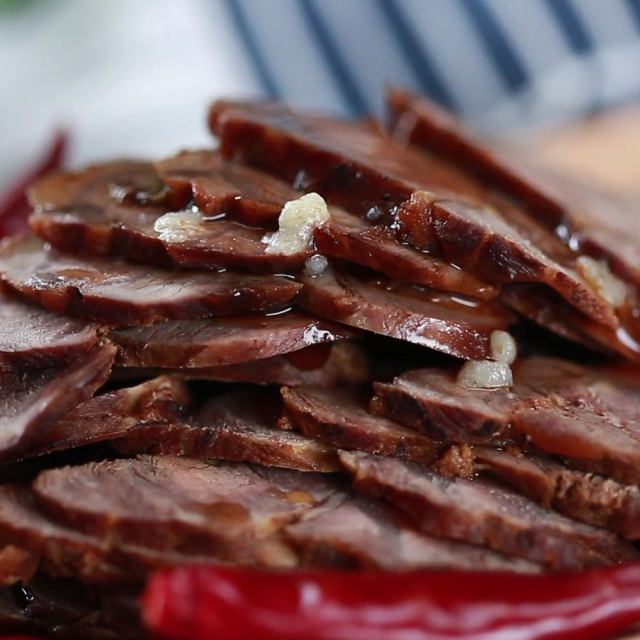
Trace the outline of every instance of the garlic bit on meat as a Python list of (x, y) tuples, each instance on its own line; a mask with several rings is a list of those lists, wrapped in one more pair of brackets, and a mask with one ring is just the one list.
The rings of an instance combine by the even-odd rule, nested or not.
[(615, 308), (621, 307), (625, 303), (627, 294), (627, 285), (613, 274), (605, 260), (596, 260), (588, 256), (580, 256), (576, 262), (576, 268), (585, 281), (608, 302)]
[(287, 202), (283, 207), (278, 220), (279, 228), (277, 232), (265, 235), (263, 240), (267, 245), (266, 253), (293, 254), (308, 249), (311, 244), (314, 230), (329, 220), (330, 214), (325, 201), (319, 194), (312, 192), (292, 201)]
[(458, 374), (458, 384), (467, 388), (490, 389), (509, 387), (513, 385), (513, 376), (509, 365), (515, 361), (517, 354), (517, 346), (513, 337), (505, 331), (493, 331), (490, 337), (490, 345), (491, 355), (494, 360), (478, 361), (468, 361), (461, 368)]

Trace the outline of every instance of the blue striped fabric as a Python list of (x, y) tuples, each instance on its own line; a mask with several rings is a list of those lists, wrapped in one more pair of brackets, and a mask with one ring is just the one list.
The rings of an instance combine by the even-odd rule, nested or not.
[(487, 128), (517, 127), (571, 118), (599, 107), (640, 96), (640, 0), (225, 0), (238, 35), (255, 69), (257, 84), (266, 96), (280, 97), (302, 107), (329, 110), (345, 115), (382, 112), (384, 87), (393, 84), (413, 87), (431, 96), (434, 100)]

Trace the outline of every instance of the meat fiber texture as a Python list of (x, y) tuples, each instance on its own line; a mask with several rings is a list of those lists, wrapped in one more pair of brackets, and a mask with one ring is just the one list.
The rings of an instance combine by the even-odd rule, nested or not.
[[(545, 175), (525, 162), (486, 147), (422, 97), (396, 89), (389, 93), (389, 128), (299, 113), (280, 103), (217, 101), (208, 114), (218, 147), (184, 151), (160, 161), (121, 160), (48, 175), (30, 189), (30, 232), (4, 239), (0, 247), (0, 579), (0, 618), (20, 629), (62, 629), (98, 637), (140, 637), (135, 597), (148, 574), (159, 567), (212, 562), (283, 570), (300, 567), (490, 569), (532, 573), (613, 564), (638, 559), (634, 541), (640, 540), (640, 241), (632, 213), (614, 199)], [(466, 362), (477, 370), (499, 370), (498, 387), (484, 388), (491, 378), (465, 376)], [(30, 603), (15, 611), (16, 589), (26, 590)]]

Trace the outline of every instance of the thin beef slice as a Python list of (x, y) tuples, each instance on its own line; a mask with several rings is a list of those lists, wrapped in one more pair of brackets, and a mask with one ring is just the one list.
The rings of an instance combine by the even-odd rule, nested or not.
[(346, 468), (353, 474), (355, 487), (365, 493), (383, 497), (406, 514), (415, 525), (425, 533), (489, 547), (497, 551), (543, 564), (552, 569), (579, 568), (632, 560), (638, 556), (634, 548), (609, 532), (579, 523), (544, 509), (528, 499), (480, 479), (445, 478), (416, 465), (393, 458), (373, 456), (368, 454), (340, 452), (340, 457)]
[(148, 324), (166, 319), (194, 319), (216, 315), (230, 315), (243, 312), (280, 309), (290, 301), (301, 285), (282, 277), (237, 274), (229, 271), (212, 273), (166, 271), (99, 258), (73, 256), (45, 247), (40, 240), (29, 236), (17, 236), (5, 241), (0, 249), (0, 277), (5, 284), (25, 297), (57, 313), (65, 313), (115, 325)]
[(308, 471), (328, 472), (340, 469), (335, 449), (318, 441), (291, 431), (284, 431), (276, 427), (281, 414), (281, 402), (276, 390), (241, 389), (224, 393), (209, 400), (192, 416), (180, 423), (139, 426), (129, 432), (126, 438), (116, 444), (119, 450), (128, 453), (146, 453), (158, 455), (177, 455), (208, 460), (215, 459), (256, 463), (261, 465)]
[(358, 276), (334, 269), (329, 269), (319, 276), (302, 278), (303, 288), (297, 299), (297, 304), (309, 312), (343, 324), (422, 345), (455, 356), (470, 359), (484, 359), (489, 357), (489, 335), (496, 329), (505, 329), (509, 322), (509, 316), (498, 306), (491, 302), (478, 302), (461, 300), (447, 293), (435, 290), (408, 286), (369, 276)]
[(294, 351), (316, 344), (328, 343), (354, 335), (350, 330), (296, 311), (270, 316), (260, 314), (191, 321), (169, 321), (152, 325), (118, 329), (111, 332), (109, 338), (119, 346), (117, 364), (123, 366), (148, 367), (191, 368), (215, 367), (266, 358)]
[(41, 472), (33, 485), (40, 504), (50, 513), (87, 533), (127, 544), (196, 555), (206, 555), (242, 564), (276, 566), (293, 566), (297, 560), (279, 534), (282, 527), (331, 495), (335, 485), (322, 474), (304, 473), (281, 469), (257, 467), (231, 463), (204, 463), (199, 460), (169, 456), (144, 456), (138, 459), (107, 461)]

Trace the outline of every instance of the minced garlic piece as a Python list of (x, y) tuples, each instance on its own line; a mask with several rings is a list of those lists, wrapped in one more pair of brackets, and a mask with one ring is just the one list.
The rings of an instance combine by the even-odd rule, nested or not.
[(304, 275), (310, 277), (318, 276), (322, 274), (327, 269), (328, 265), (328, 261), (326, 257), (319, 254), (315, 254), (308, 259), (305, 263), (304, 270)]
[(157, 218), (154, 224), (154, 229), (159, 235), (160, 240), (171, 242), (181, 242), (198, 235), (202, 233), (202, 225), (203, 219), (198, 210), (193, 208), (180, 211), (172, 212), (167, 213)]
[(279, 228), (277, 232), (265, 236), (263, 240), (267, 245), (266, 253), (292, 254), (305, 250), (310, 246), (314, 229), (324, 224), (329, 220), (330, 216), (326, 203), (322, 197), (316, 193), (312, 192), (292, 201), (287, 202), (282, 209), (278, 220)]
[(622, 306), (625, 303), (627, 294), (627, 285), (613, 274), (605, 260), (596, 260), (587, 256), (580, 256), (575, 263), (580, 274), (587, 282), (592, 287), (608, 302), (615, 308)]
[(513, 382), (513, 378), (511, 370), (509, 366), (506, 362), (482, 361), (468, 361), (463, 365), (458, 374), (457, 380), (459, 385), (472, 389), (492, 389), (512, 386)]
[(508, 364), (512, 364), (515, 360), (517, 356), (517, 346), (513, 337), (507, 332), (499, 330), (491, 332), (490, 339), (490, 349), (492, 358), (496, 361)]

